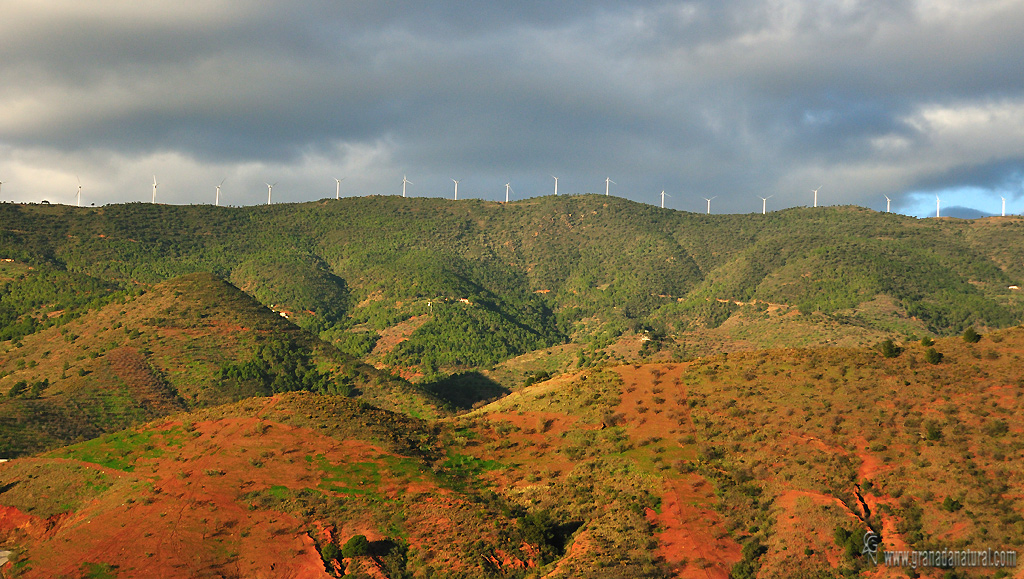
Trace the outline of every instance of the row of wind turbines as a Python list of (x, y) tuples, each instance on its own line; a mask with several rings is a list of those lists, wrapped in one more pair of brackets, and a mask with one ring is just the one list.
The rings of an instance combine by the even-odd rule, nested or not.
[[(155, 204), (158, 185), (157, 176), (153, 175), (151, 202)], [(403, 175), (402, 184), (402, 197), (407, 197), (407, 186), (415, 184), (407, 179), (407, 175)], [(81, 206), (82, 188), (81, 180), (76, 177), (78, 184), (76, 195), (76, 206)], [(226, 178), (215, 187), (215, 206), (219, 206), (221, 190)], [(510, 182), (505, 184), (505, 203), (509, 202), (513, 193)], [(268, 192), (267, 205), (272, 204), (272, 191), (276, 183), (265, 183)], [(618, 184), (607, 176), (605, 180), (605, 195), (610, 197), (610, 184)], [(758, 197), (762, 202), (762, 214), (767, 214), (767, 200), (775, 196), (770, 194), (768, 197)], [(462, 179), (450, 179), (454, 184), (454, 200), (458, 200), (458, 189)], [(818, 207), (818, 194), (822, 187), (810, 190), (813, 194), (813, 207)], [(941, 217), (941, 198), (936, 194), (936, 218)], [(344, 178), (334, 178), (336, 182), (336, 199), (340, 199), (340, 187)], [(711, 214), (711, 201), (718, 197), (714, 196), (710, 198), (703, 198), (706, 202), (706, 214)], [(1001, 196), (1001, 216), (1006, 217), (1006, 198)], [(661, 198), (661, 208), (665, 209), (665, 197), (673, 197), (662, 190), (660, 194)], [(886, 201), (886, 214), (891, 212), (891, 198), (884, 194)], [(558, 177), (553, 175), (554, 183), (554, 195), (558, 197)], [(0, 189), (4, 182), (0, 180)]]

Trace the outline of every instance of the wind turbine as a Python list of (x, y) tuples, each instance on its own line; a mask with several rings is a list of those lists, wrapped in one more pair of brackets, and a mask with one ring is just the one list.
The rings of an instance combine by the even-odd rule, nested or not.
[(936, 217), (939, 218), (940, 216), (940, 199), (938, 195), (936, 195)]
[(264, 183), (267, 185), (268, 189), (268, 203), (266, 204), (270, 205), (271, 201), (272, 189), (277, 183), (275, 182), (274, 184)]
[(226, 179), (226, 177), (216, 188), (215, 202), (215, 206), (219, 206), (219, 199), (221, 187)]
[(153, 185), (152, 198), (151, 202), (155, 204), (155, 200), (157, 187), (158, 185), (157, 180), (155, 174), (153, 177)]
[(403, 178), (402, 187), (402, 196), (406, 198), (406, 185), (409, 184), (413, 184), (412, 182), (407, 180), (406, 176), (404, 174)]
[(506, 198), (505, 202), (508, 203), (510, 199), (510, 192), (511, 190), (510, 183), (506, 183)]
[(665, 198), (666, 196), (671, 197), (671, 196), (666, 194), (664, 190), (661, 193), (661, 208), (664, 209), (665, 205)]
[(336, 184), (337, 182), (336, 193), (336, 200), (340, 199), (340, 183), (345, 180), (345, 178), (339, 179), (335, 178)]
[(612, 184), (618, 184), (613, 181), (609, 178), (606, 178), (606, 196), (610, 195), (609, 194), (609, 185)]
[(0, 186), (1, 188), (3, 183), (1, 180), (0, 182)]
[(765, 215), (766, 213), (766, 203), (767, 199), (773, 198), (773, 194), (769, 196), (764, 198), (761, 198), (763, 202), (762, 209), (762, 214)]
[(702, 198), (705, 199), (707, 202), (707, 214), (710, 214), (710, 201), (718, 197), (716, 196), (715, 196), (711, 198)]
[(81, 205), (81, 198), (82, 186), (80, 180), (80, 178), (76, 176), (76, 180), (78, 181), (77, 198), (76, 206), (80, 207)]
[(454, 200), (458, 200), (458, 186), (460, 182), (460, 180), (451, 179), (454, 183)]
[(558, 177), (551, 175), (554, 180), (554, 195), (557, 196), (558, 194)]
[(886, 213), (888, 213), (890, 212), (891, 200), (887, 195), (882, 195), (886, 198), (887, 202), (887, 206)]
[(823, 187), (821, 186), (820, 186), (816, 189), (812, 190), (814, 194), (814, 201), (813, 206), (817, 208), (817, 201), (818, 191)]
[(1005, 209), (1006, 202), (1005, 197), (1001, 197), (1002, 203), (1002, 207), (1001, 216), (1004, 217), (1006, 216)]

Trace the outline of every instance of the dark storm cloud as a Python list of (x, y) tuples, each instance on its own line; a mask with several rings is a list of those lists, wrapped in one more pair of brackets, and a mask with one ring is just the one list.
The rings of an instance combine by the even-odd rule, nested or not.
[(965, 186), (1013, 189), (1024, 164), (1024, 83), (1017, 69), (1024, 50), (1024, 6), (1014, 2), (742, 0), (727, 2), (277, 2), (140, 2), (12, 1), (0, 26), (0, 172), (24, 183), (3, 191), (66, 191), (70, 177), (86, 170), (102, 201), (129, 200), (141, 178), (157, 171), (177, 180), (180, 203), (204, 198), (206, 184), (232, 174), (239, 188), (253, 189), (274, 173), (282, 177), (282, 201), (318, 197), (338, 172), (347, 172), (353, 193), (394, 193), (402, 174), (409, 174), (418, 194), (447, 195), (452, 175), (468, 178), (463, 190), (497, 199), (509, 180), (523, 195), (550, 192), (551, 172), (563, 176), (563, 192), (602, 191), (606, 175), (618, 182), (614, 192), (651, 203), (663, 188), (673, 195), (672, 207), (698, 210), (705, 196), (719, 195), (718, 210), (753, 211), (757, 196), (775, 195), (779, 206), (808, 203), (806, 190), (828, 182), (824, 203), (864, 203), (880, 195)]

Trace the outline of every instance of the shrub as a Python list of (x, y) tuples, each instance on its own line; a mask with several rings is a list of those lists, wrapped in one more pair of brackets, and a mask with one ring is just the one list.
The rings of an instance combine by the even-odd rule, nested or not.
[(935, 343), (934, 342), (931, 338), (926, 336), (926, 337), (922, 338), (921, 341), (921, 345), (926, 347), (931, 346)]
[(337, 559), (340, 552), (339, 548), (333, 543), (328, 543), (322, 547), (321, 552), (321, 557), (325, 564), (329, 565), (333, 561)]
[(541, 563), (545, 564), (557, 558), (561, 547), (557, 531), (558, 526), (547, 510), (543, 510), (535, 513), (529, 513), (518, 518), (517, 527), (523, 541), (539, 548)]
[(943, 434), (940, 423), (930, 420), (925, 422), (925, 435), (928, 441), (937, 441), (943, 439)]
[(744, 544), (741, 553), (742, 559), (733, 566), (730, 575), (735, 579), (752, 579), (756, 577), (760, 566), (759, 559), (768, 549), (763, 545), (756, 536)]
[(925, 359), (928, 363), (933, 364), (939, 364), (943, 358), (943, 354), (939, 352), (933, 348), (928, 348), (925, 352)]
[(962, 509), (962, 503), (958, 500), (956, 500), (951, 497), (947, 496), (943, 502), (942, 509), (950, 512), (954, 512), (958, 511)]
[(891, 339), (887, 339), (879, 344), (879, 349), (884, 357), (889, 358), (894, 358), (898, 356), (901, 352), (901, 348), (898, 347)]
[(976, 343), (980, 341), (981, 335), (972, 327), (968, 327), (963, 334), (963, 340), (968, 343)]
[(847, 557), (855, 559), (861, 555), (864, 547), (863, 536), (859, 531), (852, 531), (842, 527), (837, 527), (834, 531), (834, 543), (844, 551)]
[(1009, 432), (1009, 427), (1006, 421), (997, 419), (989, 422), (983, 427), (985, 433), (992, 437), (997, 437), (1005, 435)]
[(347, 558), (366, 555), (369, 554), (369, 542), (364, 535), (356, 535), (349, 539), (341, 550), (342, 557)]
[(22, 380), (14, 384), (9, 390), (8, 397), (12, 398), (16, 397), (24, 392), (28, 389), (28, 385), (27, 381)]

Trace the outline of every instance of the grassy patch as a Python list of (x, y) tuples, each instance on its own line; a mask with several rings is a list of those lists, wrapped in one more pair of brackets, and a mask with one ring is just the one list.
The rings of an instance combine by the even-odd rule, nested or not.
[(155, 446), (154, 435), (162, 438), (161, 433), (149, 430), (145, 431), (126, 430), (117, 433), (105, 435), (95, 439), (67, 447), (62, 450), (51, 453), (52, 456), (73, 459), (127, 472), (132, 472), (136, 461), (141, 458), (156, 458), (162, 456), (165, 451)]
[(104, 563), (95, 563), (89, 562), (83, 564), (80, 568), (82, 572), (82, 577), (86, 579), (116, 579), (118, 566)]
[(317, 487), (322, 489), (341, 494), (372, 496), (383, 498), (375, 489), (379, 487), (381, 480), (378, 464), (370, 462), (346, 463), (335, 465), (331, 464), (324, 455), (317, 455), (311, 459), (324, 475)]
[(44, 518), (57, 514), (74, 511), (82, 504), (105, 492), (112, 484), (109, 476), (93, 468), (75, 464), (14, 461), (5, 465), (0, 486), (0, 501), (5, 505), (14, 507), (24, 512)]

